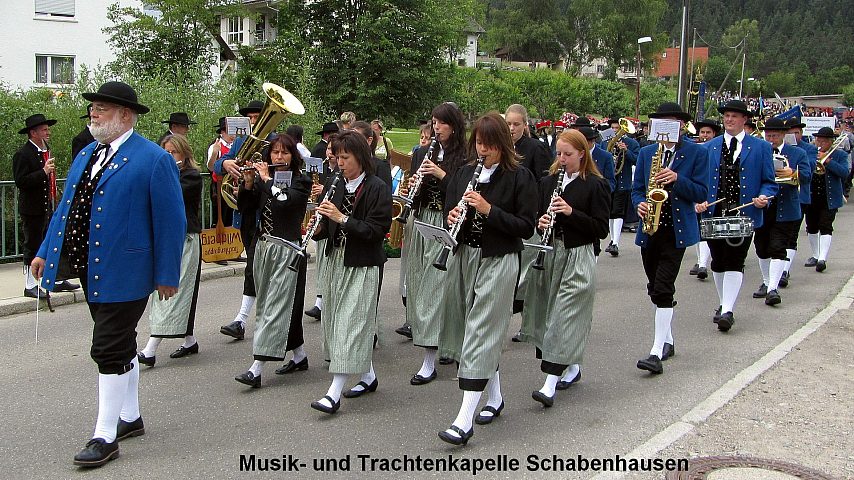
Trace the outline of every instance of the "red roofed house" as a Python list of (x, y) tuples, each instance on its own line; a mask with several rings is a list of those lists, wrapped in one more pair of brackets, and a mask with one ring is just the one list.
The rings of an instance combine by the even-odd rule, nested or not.
[[(657, 59), (657, 63), (654, 75), (659, 78), (665, 78), (678, 77), (679, 73), (679, 62), (680, 48), (666, 48)], [(703, 64), (707, 62), (709, 57), (709, 47), (688, 48), (688, 54), (687, 61), (689, 68), (692, 63), (692, 57), (694, 65)]]

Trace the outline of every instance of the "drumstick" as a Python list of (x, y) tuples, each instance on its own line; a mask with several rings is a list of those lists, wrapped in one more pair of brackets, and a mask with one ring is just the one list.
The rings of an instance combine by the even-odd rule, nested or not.
[(708, 204), (707, 207), (709, 207), (722, 202), (726, 200), (725, 196), (724, 198), (721, 198), (713, 202)]
[(753, 203), (752, 201), (743, 205), (736, 207), (730, 209), (729, 212), (739, 211), (740, 210), (749, 206), (753, 205)]

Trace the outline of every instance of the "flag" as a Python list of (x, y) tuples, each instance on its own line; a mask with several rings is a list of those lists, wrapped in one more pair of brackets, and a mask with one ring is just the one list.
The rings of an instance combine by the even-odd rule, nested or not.
[(776, 116), (776, 118), (783, 120), (787, 120), (790, 118), (796, 118), (800, 119), (802, 117), (802, 113), (800, 105), (795, 105), (795, 106)]

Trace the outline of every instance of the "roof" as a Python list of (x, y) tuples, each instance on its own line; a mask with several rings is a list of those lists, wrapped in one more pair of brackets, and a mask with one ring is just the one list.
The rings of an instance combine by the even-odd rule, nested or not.
[[(679, 75), (679, 64), (680, 48), (666, 48), (664, 52), (657, 57), (657, 64), (655, 72), (655, 76), (660, 77), (674, 77)], [(693, 55), (694, 63), (704, 63), (708, 61), (709, 55), (709, 47), (688, 48), (688, 62), (690, 63)]]

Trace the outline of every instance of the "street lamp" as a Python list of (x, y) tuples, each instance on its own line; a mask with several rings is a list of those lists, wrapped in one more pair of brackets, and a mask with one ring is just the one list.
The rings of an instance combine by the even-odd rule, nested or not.
[(652, 38), (648, 36), (638, 38), (637, 42), (638, 44), (636, 77), (637, 77), (636, 91), (635, 114), (635, 118), (639, 120), (639, 102), (640, 94), (641, 72), (641, 44), (652, 42)]

